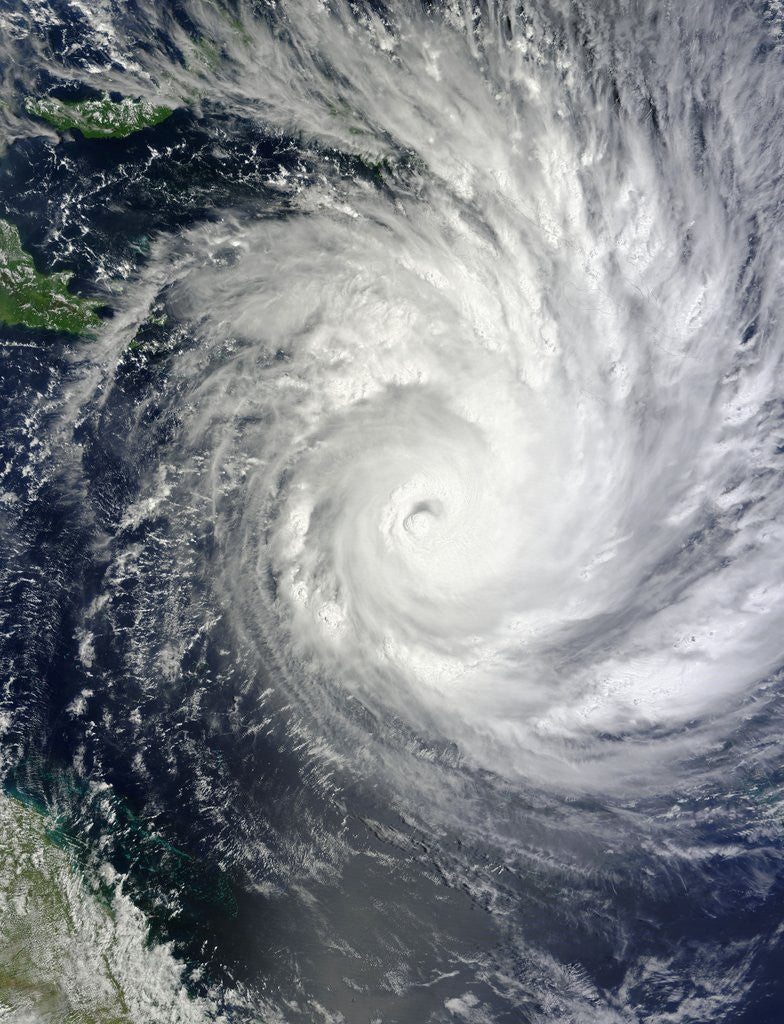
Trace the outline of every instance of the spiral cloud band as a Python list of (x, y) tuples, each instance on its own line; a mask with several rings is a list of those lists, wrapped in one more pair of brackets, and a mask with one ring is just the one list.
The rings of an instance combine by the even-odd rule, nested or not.
[[(179, 108), (110, 170), (83, 141), (47, 140), (8, 104), (2, 113), (10, 146), (48, 145), (66, 182), (83, 166), (92, 176), (61, 226), (63, 256), (105, 254), (97, 278), (113, 310), (95, 341), (66, 352), (60, 378), (34, 405), (48, 436), (41, 460), (68, 523), (66, 653), (79, 675), (55, 720), (68, 768), (97, 802), (111, 791), (168, 844), (231, 879), (236, 923), (188, 909), (195, 885), (172, 869), (165, 896), (153, 899), (115, 811), (87, 827), (101, 881), (122, 877), (190, 971), (188, 1005), (212, 1020), (469, 1022), (771, 1022), (779, 1019), (781, 934), (771, 909), (781, 897), (781, 668), (784, 655), (782, 432), (782, 16), (779, 3), (544, 0), (536, 3), (294, 2), (73, 3), (9, 20), (3, 65), (46, 70), (64, 91), (77, 82)], [(148, 219), (127, 243), (94, 243), (93, 226), (142, 195)]]
[[(199, 321), (199, 354), (180, 361), (186, 380), (197, 378), (186, 444), (208, 456), (209, 488), (220, 524), (227, 474), (241, 494), (241, 509), (225, 529), (222, 576), (228, 600), (251, 608), (260, 634), (371, 703), (455, 740), (477, 764), (511, 774), (576, 773), (603, 786), (660, 760), (645, 736), (722, 716), (779, 665), (782, 604), (777, 495), (767, 490), (775, 456), (775, 403), (780, 351), (764, 327), (777, 285), (749, 290), (774, 241), (749, 237), (749, 222), (765, 217), (767, 156), (751, 157), (717, 122), (713, 144), (695, 155), (692, 112), (659, 96), (667, 135), (625, 110), (610, 123), (611, 98), (600, 66), (587, 81), (584, 61), (553, 47), (533, 59), (536, 38), (530, 27), (509, 41), (484, 39), (481, 61), (459, 29), (404, 20), (395, 46), (373, 21), (351, 42), (314, 8), (295, 27), (318, 33), (327, 74), (309, 66), (309, 105), (330, 102), (337, 73), (374, 147), (387, 137), (419, 159), (384, 191), (350, 179), (297, 192), (294, 219), (201, 229), (190, 242), (202, 262), (175, 283), (178, 307)], [(685, 85), (685, 57), (673, 50), (667, 90)], [(266, 71), (241, 83), (244, 95), (266, 83)], [(606, 773), (584, 761), (618, 760)], [(731, 166), (737, 195), (725, 193)], [(673, 754), (659, 737), (663, 762)]]

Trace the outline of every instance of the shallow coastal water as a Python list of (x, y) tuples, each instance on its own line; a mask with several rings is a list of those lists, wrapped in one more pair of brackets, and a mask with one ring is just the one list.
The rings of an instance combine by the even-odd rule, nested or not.
[[(4, 860), (0, 898), (36, 923), (24, 941), (71, 980), (76, 947), (126, 971), (103, 1001), (52, 979), (12, 981), (17, 936), (0, 953), (0, 1002), (15, 1020), (57, 1020), (64, 1006), (102, 1020), (586, 1022), (775, 1022), (780, 1018), (782, 561), (781, 414), (781, 13), (776, 4), (546, 3), (535, 5), (105, 3), (17, 4), (3, 13), (0, 211), (41, 274), (74, 272), (67, 288), (100, 310), (99, 328), (83, 336), (17, 324), (3, 327), (2, 765), (9, 839), (67, 889), (56, 928), (41, 925), (41, 900), (18, 900)], [(112, 132), (113, 111), (137, 119)]]

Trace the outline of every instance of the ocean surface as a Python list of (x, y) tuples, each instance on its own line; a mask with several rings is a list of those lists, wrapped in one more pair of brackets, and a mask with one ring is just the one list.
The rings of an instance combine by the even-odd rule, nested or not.
[[(784, 1019), (784, 486), (784, 8), (778, 0), (545, 0), (533, 3), (306, 0), (4, 0), (0, 5), (0, 218), (16, 226), (39, 271), (72, 270), (71, 291), (102, 302), (101, 327), (92, 337), (0, 325), (0, 1019), (27, 1022), (286, 1024), (777, 1024)], [(89, 138), (29, 114), (29, 101), (52, 96), (71, 103), (104, 96), (168, 105), (172, 116), (123, 138)]]

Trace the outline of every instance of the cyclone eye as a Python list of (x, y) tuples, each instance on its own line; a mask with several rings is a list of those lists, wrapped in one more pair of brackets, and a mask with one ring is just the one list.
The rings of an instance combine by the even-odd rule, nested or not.
[(443, 511), (442, 503), (436, 500), (430, 501), (425, 500), (416, 503), (405, 518), (403, 522), (403, 527), (405, 531), (415, 537), (423, 536), (428, 533), (433, 525), (433, 520), (441, 516)]

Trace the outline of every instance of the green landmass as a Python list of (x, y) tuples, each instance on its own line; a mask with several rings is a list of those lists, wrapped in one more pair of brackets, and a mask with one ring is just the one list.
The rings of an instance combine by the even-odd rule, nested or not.
[(110, 138), (121, 139), (143, 129), (161, 123), (173, 113), (173, 109), (163, 105), (155, 105), (145, 99), (135, 100), (128, 98), (115, 102), (106, 96), (100, 99), (92, 99), (80, 101), (65, 101), (51, 97), (27, 100), (26, 105), (27, 112), (46, 121), (59, 131), (76, 129), (87, 138)]
[(199, 37), (196, 41), (196, 45), (198, 49), (198, 57), (213, 71), (217, 69), (219, 62), (219, 52), (215, 44), (205, 37)]
[(47, 833), (47, 819), (40, 811), (6, 796), (0, 796), (0, 1006), (0, 1020), (7, 1014), (25, 1014), (25, 1019), (70, 1021), (91, 1024), (130, 1024), (128, 1005), (112, 969), (111, 956), (115, 927), (110, 912), (84, 890), (70, 862), (67, 852), (54, 844)]
[(155, 362), (176, 351), (183, 340), (177, 331), (172, 331), (168, 324), (168, 316), (163, 310), (157, 309), (150, 313), (128, 345), (129, 352), (136, 354), (144, 362)]
[(101, 324), (96, 312), (102, 303), (75, 295), (68, 290), (68, 284), (73, 274), (66, 271), (44, 274), (36, 270), (32, 256), (23, 249), (17, 227), (0, 219), (0, 321), (10, 325), (20, 325), (75, 334), (94, 333)]
[(183, 965), (173, 957), (168, 947), (151, 945), (145, 918), (120, 890), (106, 899), (90, 888), (79, 871), (71, 849), (58, 832), (57, 824), (42, 808), (0, 792), (0, 1020), (18, 1023), (34, 1021), (38, 1024), (205, 1024), (210, 1017), (203, 1005), (189, 999), (183, 987)]

